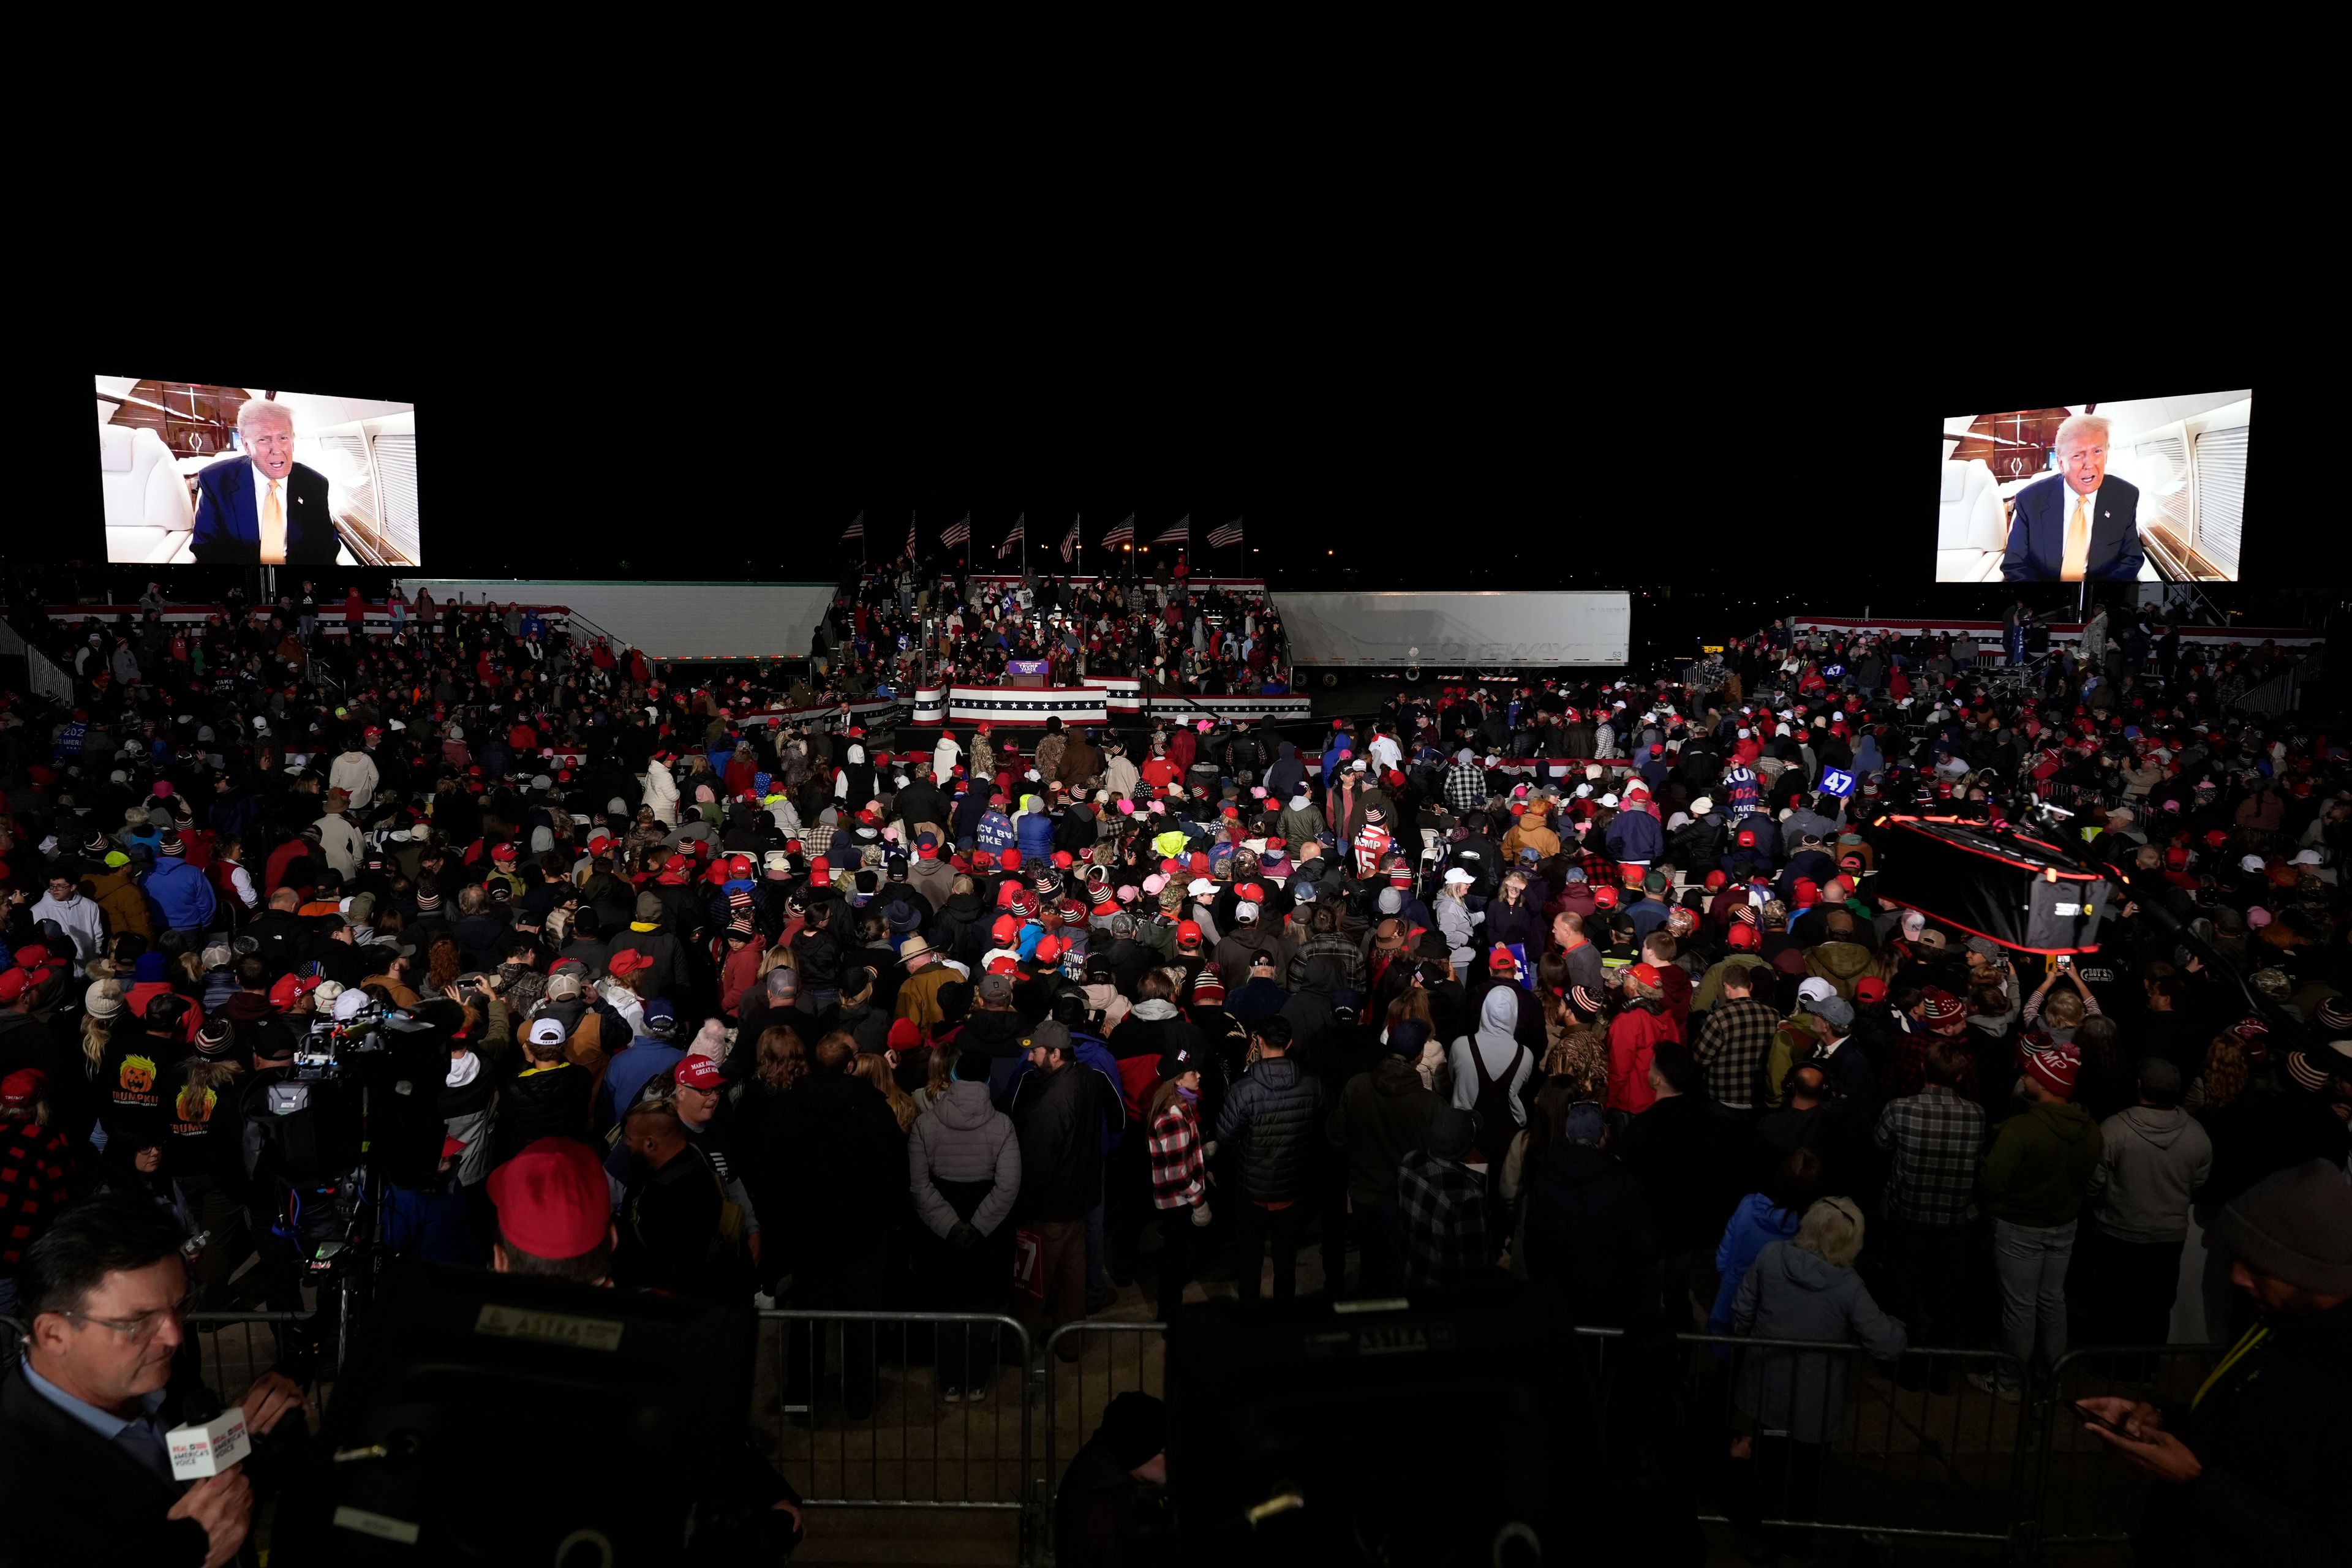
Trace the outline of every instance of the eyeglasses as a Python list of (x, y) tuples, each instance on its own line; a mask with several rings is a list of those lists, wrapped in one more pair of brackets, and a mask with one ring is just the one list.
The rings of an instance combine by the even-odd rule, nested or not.
[(107, 1319), (70, 1310), (61, 1311), (58, 1315), (105, 1327), (138, 1343), (143, 1343), (152, 1339), (167, 1317), (175, 1321), (184, 1319), (190, 1307), (194, 1297), (184, 1297), (178, 1301), (127, 1320)]

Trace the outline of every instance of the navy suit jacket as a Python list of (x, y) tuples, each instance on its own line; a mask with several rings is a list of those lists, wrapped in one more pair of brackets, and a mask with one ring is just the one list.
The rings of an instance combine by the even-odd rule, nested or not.
[[(258, 492), (250, 458), (237, 454), (209, 465), (198, 473), (198, 495), (191, 550), (194, 561), (205, 563), (257, 564), (259, 558)], [(336, 563), (340, 542), (330, 507), (328, 480), (322, 474), (298, 463), (289, 472), (284, 493), (288, 564), (331, 565)]]
[[(2076, 498), (2062, 476), (2053, 473), (2022, 488), (2013, 499), (2011, 528), (2001, 572), (2004, 582), (2059, 582), (2063, 561), (2066, 528)], [(2109, 474), (2104, 478), (2096, 500), (2084, 574), (2088, 581), (2134, 581), (2140, 572), (2144, 556), (2137, 523), (2137, 488)]]

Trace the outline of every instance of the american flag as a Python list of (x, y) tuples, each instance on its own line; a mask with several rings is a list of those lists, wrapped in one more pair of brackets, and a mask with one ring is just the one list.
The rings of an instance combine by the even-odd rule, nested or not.
[(1187, 515), (1152, 540), (1153, 543), (1171, 543), (1184, 544), (1189, 542), (1190, 515)]
[(940, 542), (944, 545), (953, 545), (964, 542), (971, 537), (971, 517), (968, 512), (962, 519), (943, 531)]
[(1107, 531), (1100, 542), (1107, 547), (1132, 542), (1135, 535), (1135, 514), (1130, 516)]
[(906, 552), (910, 561), (917, 556), (918, 543), (917, 523), (914, 514), (910, 513), (910, 519), (908, 533), (907, 537)]
[(1000, 561), (1010, 554), (1015, 546), (1023, 541), (1025, 513), (1020, 516), (1001, 545), (998, 553)]
[(1233, 522), (1211, 531), (1207, 536), (1207, 543), (1213, 548), (1222, 548), (1229, 545), (1241, 543), (1244, 539), (1243, 519), (1236, 518)]
[(1079, 544), (1081, 518), (1074, 518), (1073, 525), (1059, 545), (1059, 554), (1066, 563), (1070, 563)]
[(861, 511), (846, 529), (841, 538), (844, 542), (854, 539), (862, 539), (864, 535), (864, 519)]

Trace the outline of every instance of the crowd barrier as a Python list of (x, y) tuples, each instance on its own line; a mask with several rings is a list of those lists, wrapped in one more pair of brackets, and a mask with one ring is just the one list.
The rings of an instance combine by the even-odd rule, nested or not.
[[(1876, 1362), (1860, 1345), (1693, 1333), (1675, 1335), (1672, 1369), (1637, 1366), (1620, 1330), (1577, 1328), (1574, 1352), (1588, 1356), (1601, 1409), (1636, 1389), (1629, 1380), (1668, 1378), (1690, 1415), (1701, 1520), (1829, 1537), (1948, 1542), (2026, 1563), (2125, 1543), (2153, 1484), (2081, 1426), (2073, 1401), (2112, 1393), (2163, 1404), (2190, 1398), (2221, 1352), (2214, 1344), (2081, 1349), (2070, 1352), (2019, 1402), (2005, 1401), (1969, 1381), (2003, 1362), (1997, 1351), (1913, 1347), (1891, 1363)], [(813, 1509), (965, 1510), (1017, 1520), (1019, 1563), (1052, 1564), (1051, 1521), (1063, 1472), (1118, 1393), (1167, 1394), (1164, 1323), (1090, 1319), (1061, 1326), (1038, 1343), (1015, 1318), (996, 1313), (762, 1310), (751, 1407), (754, 1432)], [(211, 1311), (185, 1317), (208, 1385), (233, 1404), (277, 1361), (277, 1329), (295, 1314)], [(943, 1365), (983, 1387), (983, 1399), (945, 1399)], [(16, 1353), (25, 1326), (0, 1318), (0, 1352)], [(1748, 1438), (1749, 1458), (1731, 1457), (1736, 1436)], [(992, 1371), (970, 1358), (992, 1353)]]
[[(183, 1330), (197, 1349), (202, 1379), (226, 1404), (236, 1404), (261, 1375), (279, 1362), (278, 1326), (308, 1321), (307, 1314), (261, 1311), (195, 1311), (183, 1315)], [(0, 1318), (0, 1363), (13, 1363), (28, 1331), (26, 1324), (14, 1318)], [(331, 1379), (322, 1376), (313, 1393), (321, 1409), (331, 1390)]]

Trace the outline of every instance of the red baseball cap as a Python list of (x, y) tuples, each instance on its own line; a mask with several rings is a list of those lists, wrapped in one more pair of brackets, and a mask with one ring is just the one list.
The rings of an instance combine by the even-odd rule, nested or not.
[(1017, 869), (1022, 862), (1022, 854), (1016, 847), (1008, 846), (999, 852), (1000, 865), (1006, 870)]
[(701, 1055), (689, 1055), (680, 1060), (674, 1072), (674, 1080), (678, 1086), (716, 1092), (724, 1086), (719, 1064), (712, 1058)]
[(1728, 943), (1733, 949), (1748, 950), (1757, 948), (1760, 942), (1760, 933), (1755, 925), (1745, 923), (1734, 923), (1729, 929), (1727, 935)]
[(650, 968), (655, 962), (649, 952), (635, 949), (624, 949), (613, 953), (608, 962), (608, 969), (613, 975), (623, 978), (642, 969)]
[(1188, 943), (1197, 945), (1204, 942), (1204, 934), (1200, 925), (1195, 921), (1187, 921), (1178, 923), (1175, 940), (1181, 945)]
[[(1877, 976), (1864, 976), (1855, 982), (1854, 989), (1857, 999), (1865, 1002), (1878, 1001), (1885, 995), (1887, 988), (1885, 979)], [(1931, 1007), (1930, 1016), (1935, 1016)]]
[(533, 1142), (492, 1172), (486, 1182), (501, 1237), (509, 1244), (537, 1258), (574, 1258), (593, 1250), (608, 1238), (613, 1220), (609, 1184), (593, 1148), (577, 1139), (551, 1135)]

